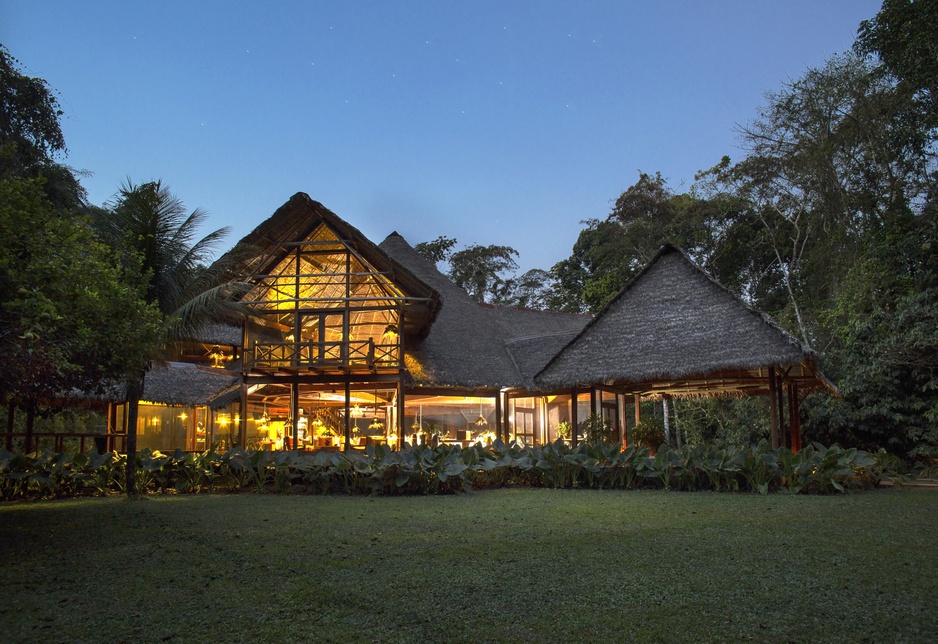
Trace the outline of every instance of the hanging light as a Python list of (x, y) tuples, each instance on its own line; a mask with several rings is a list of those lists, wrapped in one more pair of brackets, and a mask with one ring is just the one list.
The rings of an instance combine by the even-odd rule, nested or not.
[(487, 421), (483, 413), (482, 400), (480, 397), (480, 411), (479, 416), (475, 423), (476, 427), (483, 427), (488, 425)]
[(398, 327), (394, 324), (388, 324), (385, 329), (382, 337), (390, 341), (394, 341), (398, 335)]
[(218, 344), (214, 344), (208, 356), (212, 362), (211, 366), (214, 368), (224, 368), (224, 363), (231, 360), (233, 358), (222, 350)]

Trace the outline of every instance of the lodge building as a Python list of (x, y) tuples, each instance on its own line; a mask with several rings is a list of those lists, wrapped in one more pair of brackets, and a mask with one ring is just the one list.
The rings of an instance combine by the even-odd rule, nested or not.
[[(138, 421), (139, 448), (201, 450), (239, 445), (267, 449), (360, 449), (372, 444), (489, 442), (497, 438), (529, 445), (577, 438), (576, 427), (589, 418), (602, 419), (626, 444), (644, 398), (762, 395), (771, 401), (773, 443), (799, 447), (799, 404), (812, 389), (834, 389), (817, 368), (816, 353), (725, 289), (674, 247), (665, 246), (641, 273), (595, 316), (540, 311), (478, 304), (394, 232), (378, 245), (304, 193), (298, 193), (240, 242), (256, 250), (239, 278), (252, 286), (242, 301), (252, 312), (242, 326), (210, 325), (194, 340), (178, 345), (173, 361), (148, 373)], [(116, 440), (125, 434), (125, 405), (114, 404), (108, 412), (109, 431)]]

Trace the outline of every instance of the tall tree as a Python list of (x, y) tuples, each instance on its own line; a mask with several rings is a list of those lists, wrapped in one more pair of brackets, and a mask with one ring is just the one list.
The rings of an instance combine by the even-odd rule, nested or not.
[(56, 158), (66, 155), (67, 149), (59, 121), (62, 114), (56, 95), (45, 80), (28, 76), (23, 73), (19, 61), (0, 43), (0, 178), (46, 178), (43, 186), (47, 199), (60, 209), (74, 208), (84, 202), (85, 193), (71, 169), (57, 162)]
[(450, 269), (449, 276), (458, 285), (466, 290), (472, 298), (480, 302), (494, 301), (510, 276), (505, 273), (512, 273), (519, 268), (514, 258), (518, 256), (518, 252), (510, 246), (493, 245), (483, 246), (477, 244), (452, 253), (449, 258)]
[(541, 310), (551, 309), (555, 293), (554, 281), (550, 273), (542, 269), (531, 269), (521, 275), (504, 280), (498, 292), (493, 299), (492, 303), (506, 306), (511, 306)]
[(726, 190), (749, 204), (774, 255), (777, 282), (785, 293), (784, 306), (762, 306), (823, 353), (826, 371), (839, 383), (844, 398), (810, 403), (805, 431), (816, 437), (872, 447), (883, 446), (902, 454), (938, 452), (938, 373), (930, 356), (937, 351), (932, 323), (938, 313), (934, 276), (936, 237), (935, 212), (938, 172), (935, 154), (936, 132), (926, 102), (915, 97), (896, 75), (886, 71), (872, 59), (842, 54), (771, 95), (757, 119), (741, 131), (749, 154), (734, 166), (721, 168)]
[[(232, 280), (230, 270), (239, 255), (231, 252), (222, 260), (210, 264), (214, 247), (228, 231), (224, 227), (199, 239), (198, 232), (207, 215), (201, 208), (188, 213), (181, 200), (159, 181), (136, 184), (128, 181), (104, 208), (95, 210), (96, 224), (99, 230), (116, 248), (136, 264), (145, 282), (145, 298), (159, 310), (166, 322), (165, 332), (158, 347), (167, 347), (171, 341), (192, 337), (205, 321), (241, 315), (243, 310), (234, 302), (237, 295), (246, 291), (250, 286)], [(127, 492), (131, 496), (135, 495), (136, 437), (138, 406), (143, 393), (145, 377), (150, 365), (149, 359), (130, 375), (127, 381), (128, 416), (127, 467)], [(157, 351), (150, 360), (162, 359)]]
[(640, 173), (638, 181), (618, 197), (610, 214), (604, 219), (588, 219), (574, 246), (570, 257), (556, 264), (550, 272), (556, 283), (552, 304), (566, 311), (598, 310), (628, 283), (654, 256), (664, 243), (669, 243), (684, 249), (695, 261), (721, 278), (729, 277), (734, 285), (741, 280), (744, 270), (738, 255), (725, 252), (732, 242), (739, 242), (736, 228), (743, 222), (745, 211), (737, 200), (718, 193), (707, 197), (694, 190), (686, 194), (674, 194), (660, 174)]
[(415, 246), (415, 250), (423, 256), (428, 261), (435, 265), (449, 260), (453, 248), (457, 243), (456, 239), (441, 236), (432, 241), (419, 243)]
[(899, 79), (899, 92), (919, 102), (932, 118), (931, 127), (938, 126), (934, 119), (938, 113), (938, 4), (931, 0), (884, 0), (881, 9), (874, 18), (861, 22), (854, 50), (861, 55), (876, 54), (887, 70)]
[(150, 354), (161, 330), (159, 312), (143, 301), (140, 277), (118, 265), (109, 249), (95, 238), (87, 221), (61, 215), (46, 198), (41, 179), (1, 179), (0, 184), (0, 365), (0, 401), (27, 411), (25, 452), (31, 449), (32, 420), (40, 406), (54, 404), (81, 391), (86, 394), (103, 393), (103, 389), (122, 380), (126, 374)]

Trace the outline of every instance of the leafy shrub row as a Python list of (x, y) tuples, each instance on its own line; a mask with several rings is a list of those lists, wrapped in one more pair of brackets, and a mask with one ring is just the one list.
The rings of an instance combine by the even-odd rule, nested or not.
[[(492, 447), (414, 446), (395, 452), (379, 445), (364, 452), (273, 452), (235, 448), (225, 452), (185, 453), (177, 449), (172, 455), (143, 449), (138, 459), (137, 488), (141, 493), (266, 492), (373, 494), (448, 494), (476, 489), (515, 486), (558, 488), (703, 490), (742, 492), (831, 493), (876, 486), (891, 462), (885, 452), (874, 453), (812, 444), (796, 454), (785, 448), (772, 449), (764, 442), (754, 446), (711, 446), (674, 448), (663, 444), (653, 457), (648, 449), (595, 443), (571, 447), (563, 442), (537, 447), (508, 446), (498, 440)], [(47, 452), (36, 456), (0, 451), (0, 500), (51, 498), (124, 492), (126, 456), (114, 453), (74, 455)]]

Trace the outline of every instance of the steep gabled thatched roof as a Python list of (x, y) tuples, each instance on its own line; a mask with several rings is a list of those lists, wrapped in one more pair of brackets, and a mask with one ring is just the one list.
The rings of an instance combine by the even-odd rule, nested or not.
[(505, 345), (505, 335), (490, 310), (482, 306), (440, 272), (417, 252), (398, 233), (393, 233), (381, 243), (381, 247), (396, 261), (406, 267), (422, 281), (428, 284), (440, 294), (441, 308), (427, 336), (414, 345), (405, 346), (408, 366), (416, 384), (425, 385), (468, 388), (523, 387), (523, 378), (515, 367)]
[(665, 246), (641, 273), (612, 300), (534, 379), (540, 387), (549, 388), (603, 383), (620, 385), (642, 393), (668, 393), (673, 395), (730, 394), (760, 393), (765, 388), (768, 367), (779, 367), (806, 388), (830, 385), (817, 370), (815, 353), (777, 325), (767, 316), (752, 309), (699, 268), (676, 247)]
[(199, 406), (206, 405), (216, 408), (224, 405), (230, 398), (230, 394), (239, 389), (240, 377), (236, 374), (225, 370), (202, 367), (188, 363), (170, 362), (162, 366), (156, 366), (146, 374), (144, 392), (142, 399), (148, 402), (171, 405)]
[(273, 270), (290, 250), (292, 244), (306, 239), (324, 222), (345, 245), (390, 279), (409, 299), (404, 305), (405, 331), (419, 335), (427, 331), (438, 306), (438, 295), (433, 289), (389, 256), (360, 232), (320, 203), (313, 200), (305, 193), (299, 192), (294, 195), (270, 217), (259, 225), (239, 242), (236, 248), (252, 248), (252, 259), (237, 268), (244, 276), (265, 274)]

